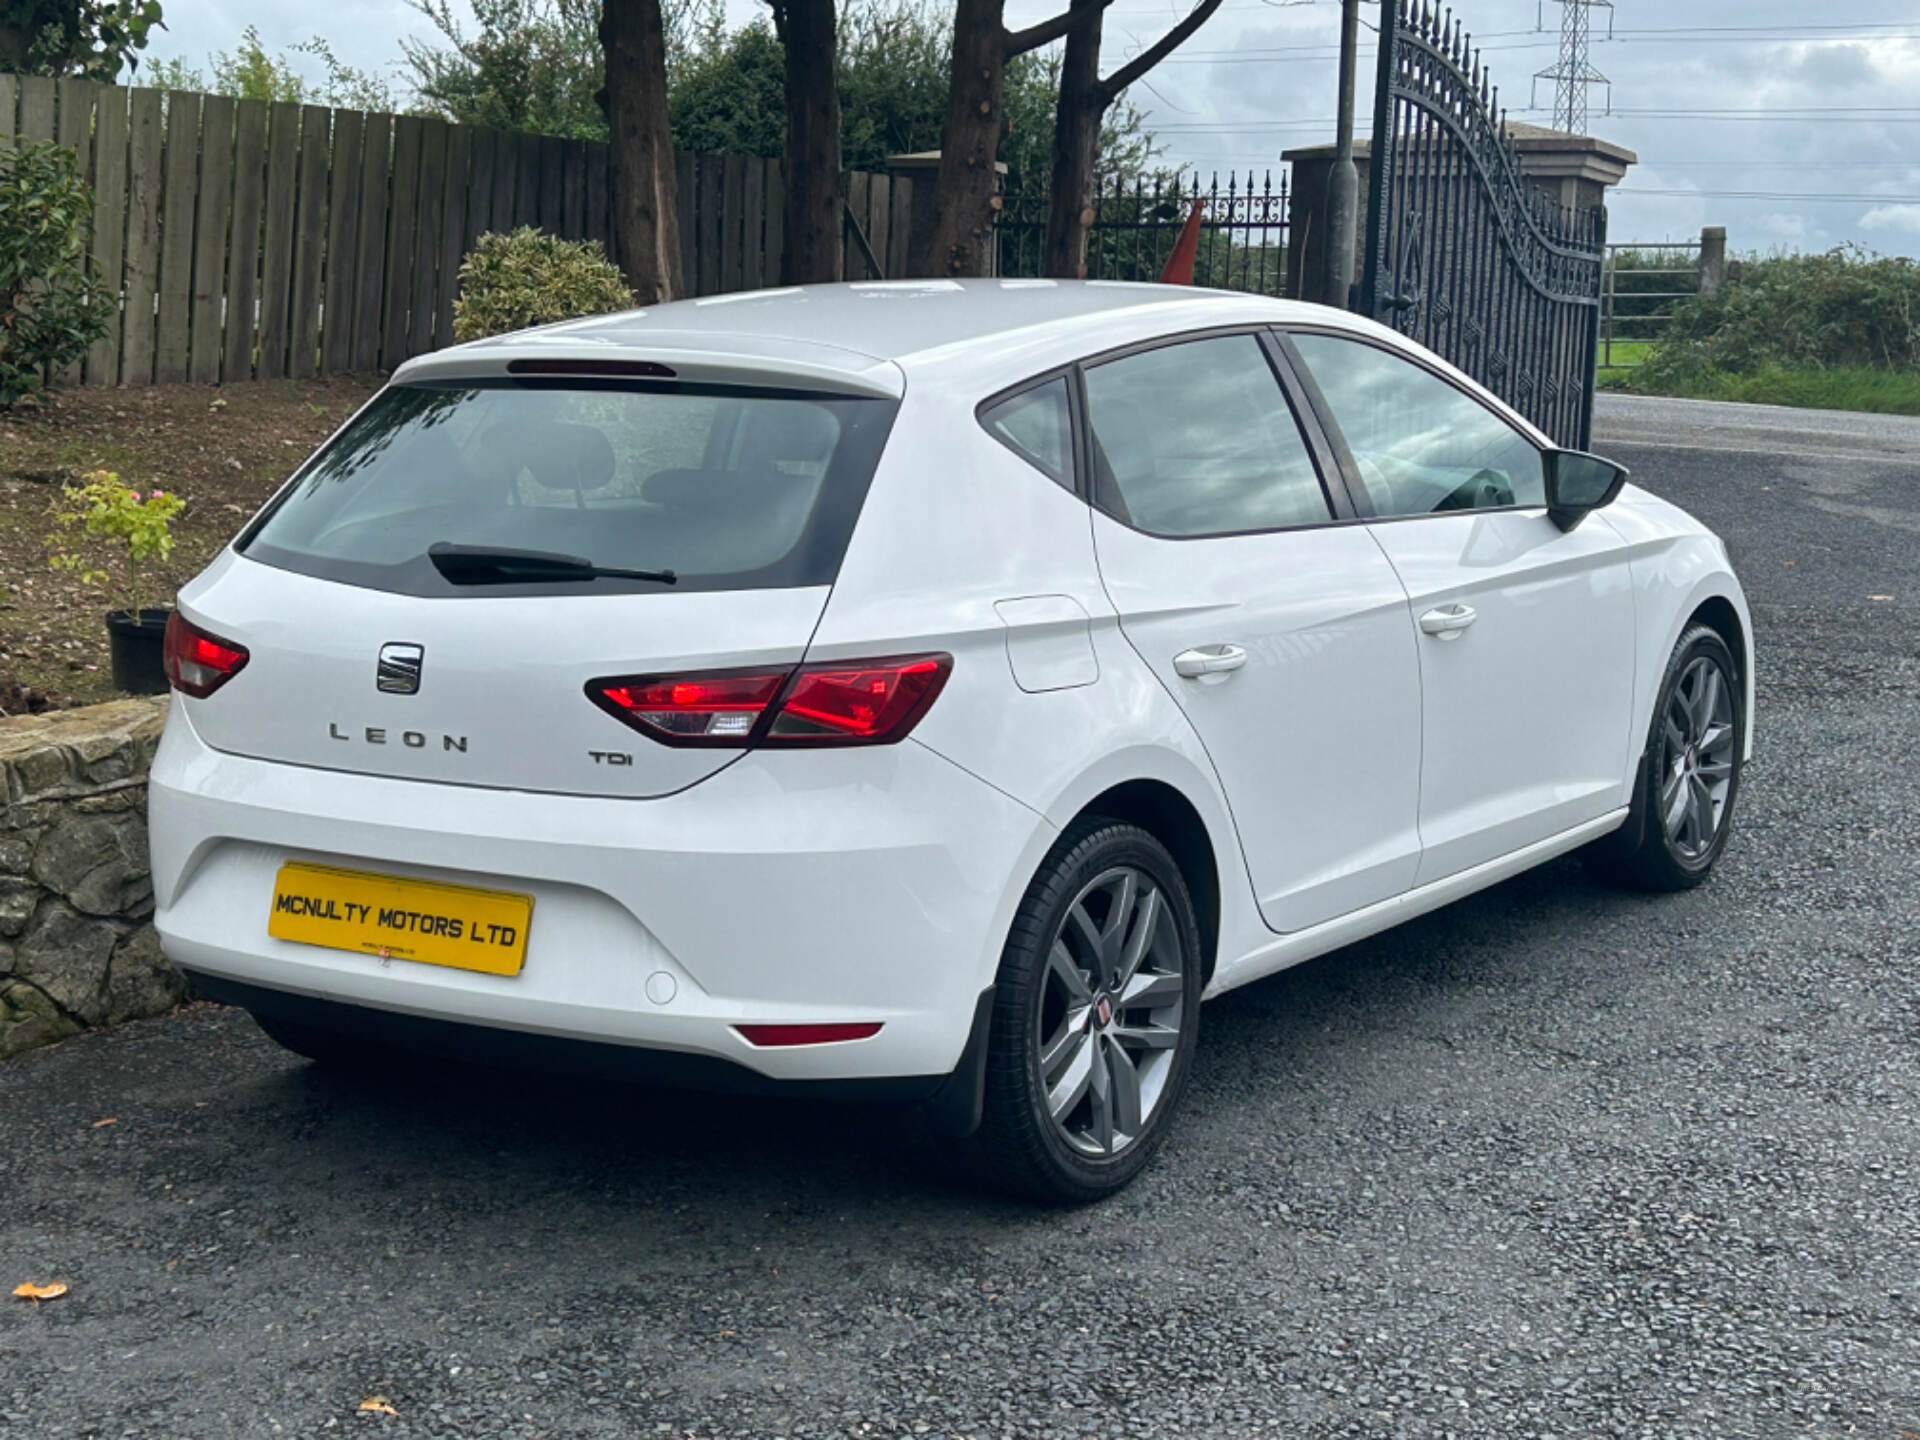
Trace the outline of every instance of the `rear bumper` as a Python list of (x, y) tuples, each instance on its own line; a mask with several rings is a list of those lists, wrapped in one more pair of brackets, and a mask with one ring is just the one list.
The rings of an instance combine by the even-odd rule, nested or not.
[[(721, 1084), (732, 1071), (774, 1083), (898, 1079), (924, 1090), (958, 1066), (1022, 888), (1054, 834), (1042, 817), (919, 745), (748, 756), (679, 795), (647, 801), (549, 795), (419, 783), (258, 761), (211, 750), (174, 706), (148, 789), (158, 930), (167, 955), (215, 996), (251, 994), (283, 1012), (303, 1001), (354, 1008), (332, 1014), (349, 1022), (369, 1011), (572, 1042), (586, 1042), (693, 1057), (678, 1069), (686, 1083)], [(531, 893), (535, 903), (524, 969), (503, 978), (277, 940), (265, 933), (274, 876), (288, 859)], [(755, 1048), (733, 1027), (742, 1023), (881, 1021), (879, 1034), (856, 1042), (783, 1048)]]

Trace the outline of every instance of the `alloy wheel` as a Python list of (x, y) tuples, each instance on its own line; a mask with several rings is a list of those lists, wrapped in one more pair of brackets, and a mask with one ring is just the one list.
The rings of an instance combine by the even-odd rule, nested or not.
[(1051, 944), (1034, 1034), (1046, 1108), (1058, 1133), (1076, 1152), (1095, 1159), (1115, 1156), (1136, 1142), (1165, 1098), (1185, 1015), (1185, 957), (1179, 928), (1158, 886), (1144, 871), (1127, 865), (1106, 870), (1083, 887), (1067, 909)]
[(1729, 678), (1711, 656), (1699, 654), (1687, 666), (1671, 690), (1663, 721), (1659, 800), (1664, 831), (1675, 850), (1687, 861), (1698, 861), (1709, 853), (1722, 826), (1735, 769), (1735, 731)]

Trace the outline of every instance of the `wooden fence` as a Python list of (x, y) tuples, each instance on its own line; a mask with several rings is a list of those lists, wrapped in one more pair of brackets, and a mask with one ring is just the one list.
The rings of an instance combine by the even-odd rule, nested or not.
[[(450, 343), (459, 265), (478, 234), (531, 224), (569, 239), (598, 238), (612, 251), (609, 151), (602, 143), (498, 132), (431, 119), (0, 74), (0, 138), (51, 139), (76, 150), (96, 193), (89, 251), (122, 299), (115, 323), (68, 380), (100, 385), (232, 381), (391, 369), (406, 358)], [(782, 248), (783, 193), (779, 162), (756, 157), (680, 155), (677, 182), (686, 292), (699, 295), (778, 284)], [(905, 274), (911, 180), (858, 173), (849, 176), (847, 278), (872, 275), (850, 229), (857, 222), (886, 273)]]

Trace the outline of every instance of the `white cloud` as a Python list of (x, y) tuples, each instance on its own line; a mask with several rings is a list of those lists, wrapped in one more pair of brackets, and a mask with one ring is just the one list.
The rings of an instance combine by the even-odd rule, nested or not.
[(1894, 204), (1873, 207), (1864, 214), (1859, 222), (1861, 229), (1876, 231), (1884, 230), (1920, 234), (1920, 204)]

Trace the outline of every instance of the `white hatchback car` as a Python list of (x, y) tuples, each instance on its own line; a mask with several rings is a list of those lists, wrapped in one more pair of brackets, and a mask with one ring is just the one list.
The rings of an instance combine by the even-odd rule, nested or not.
[(458, 346), (405, 364), (182, 594), (167, 653), (176, 694), (149, 792), (158, 926), (168, 955), (210, 996), (246, 1005), (283, 1044), (322, 1059), (386, 1048), (584, 1061), (667, 1082), (918, 1100), (945, 1134), (978, 1137), (1006, 1178), (1040, 1195), (1086, 1200), (1125, 1184), (1165, 1136), (1193, 1059), (1201, 1001), (1585, 846), (1610, 870), (1656, 888), (1697, 884), (1724, 848), (1751, 732), (1750, 616), (1721, 541), (1607, 462), (1561, 450), (1482, 388), (1389, 331), (1335, 311), (1243, 295), (1126, 284), (991, 281), (854, 285), (723, 295)]

